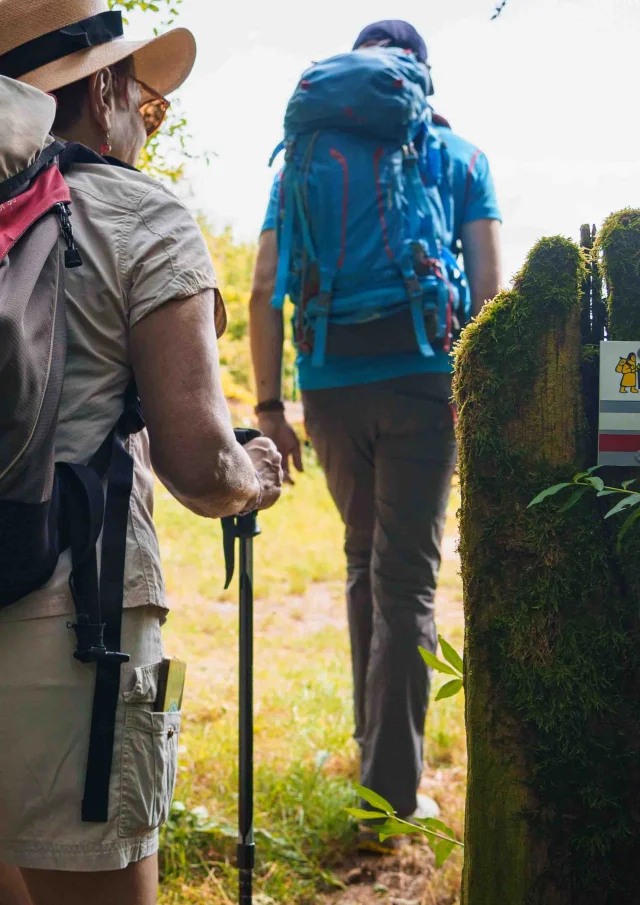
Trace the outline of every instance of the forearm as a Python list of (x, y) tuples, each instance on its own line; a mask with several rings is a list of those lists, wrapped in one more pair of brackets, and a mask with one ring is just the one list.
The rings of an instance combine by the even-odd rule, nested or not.
[(247, 452), (236, 442), (229, 412), (220, 381), (217, 343), (214, 326), (215, 301), (213, 293), (205, 292), (191, 298), (167, 303), (137, 324), (131, 332), (130, 345), (133, 368), (148, 428), (152, 463), (159, 478), (176, 498), (188, 508), (202, 516), (216, 518), (249, 509), (259, 498), (259, 483)]
[[(151, 449), (151, 456), (155, 472), (167, 489), (185, 507), (201, 517), (216, 519), (253, 509), (257, 506), (260, 495), (260, 483), (250, 458), (236, 441), (229, 424), (229, 432), (222, 437), (217, 426), (213, 427), (210, 438), (206, 439), (206, 430), (202, 431), (200, 448), (193, 453), (191, 443), (182, 445), (178, 436), (171, 461), (165, 461), (163, 455)], [(177, 456), (181, 459), (180, 467), (175, 466)], [(211, 454), (203, 455), (204, 450), (209, 450)]]
[(282, 394), (282, 364), (284, 333), (283, 313), (273, 308), (270, 303), (271, 298), (269, 292), (255, 287), (250, 302), (250, 332), (252, 359), (255, 376), (257, 397), (259, 402), (272, 399), (280, 399)]
[(501, 273), (500, 222), (493, 220), (479, 220), (463, 225), (462, 237), (464, 264), (471, 291), (473, 316), (477, 315), (487, 301), (492, 300), (500, 292)]

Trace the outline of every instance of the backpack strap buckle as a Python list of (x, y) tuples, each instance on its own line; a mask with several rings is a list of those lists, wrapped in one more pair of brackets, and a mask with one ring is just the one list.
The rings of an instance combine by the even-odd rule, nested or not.
[(332, 301), (332, 291), (321, 291), (314, 304), (314, 344), (312, 358), (312, 367), (322, 367), (325, 362), (326, 349), (328, 334), (329, 318)]
[(79, 614), (77, 623), (70, 623), (69, 627), (74, 629), (77, 641), (77, 648), (74, 654), (74, 658), (84, 664), (108, 661), (112, 663), (122, 664), (130, 661), (130, 655), (120, 652), (107, 650), (104, 641), (104, 633), (105, 625), (101, 623), (97, 624), (89, 622), (89, 617), (85, 614)]
[(429, 341), (426, 330), (425, 324), (424, 301), (424, 291), (415, 273), (404, 277), (405, 285), (410, 305), (411, 313), (416, 339), (420, 353), (425, 358), (430, 358), (435, 357), (434, 351)]
[(413, 141), (407, 144), (403, 145), (402, 150), (403, 156), (406, 162), (418, 162), (418, 155), (416, 147)]

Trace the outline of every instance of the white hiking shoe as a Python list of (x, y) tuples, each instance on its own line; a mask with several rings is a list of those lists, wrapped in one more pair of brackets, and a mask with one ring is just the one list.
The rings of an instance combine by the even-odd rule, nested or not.
[(441, 812), (439, 806), (435, 800), (424, 794), (417, 794), (417, 807), (413, 814), (406, 819), (410, 820), (419, 820), (436, 819), (440, 817)]

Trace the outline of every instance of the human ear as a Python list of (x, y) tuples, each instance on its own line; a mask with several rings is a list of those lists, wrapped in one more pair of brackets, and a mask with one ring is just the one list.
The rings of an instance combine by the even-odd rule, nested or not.
[(113, 93), (114, 89), (112, 72), (107, 67), (89, 77), (88, 94), (90, 115), (100, 134), (108, 134), (111, 130), (113, 118)]

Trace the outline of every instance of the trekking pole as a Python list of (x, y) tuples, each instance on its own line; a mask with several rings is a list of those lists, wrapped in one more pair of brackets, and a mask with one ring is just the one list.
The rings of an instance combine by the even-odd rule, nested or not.
[[(239, 540), (240, 555), (239, 598), (239, 824), (237, 854), (237, 864), (239, 875), (239, 905), (252, 905), (252, 879), (255, 857), (253, 798), (253, 538), (260, 534), (256, 512), (244, 514), (222, 519), (226, 574), (225, 589), (229, 587), (235, 570), (235, 540)], [(236, 439), (243, 445), (260, 436), (260, 432), (253, 430), (235, 430)]]

